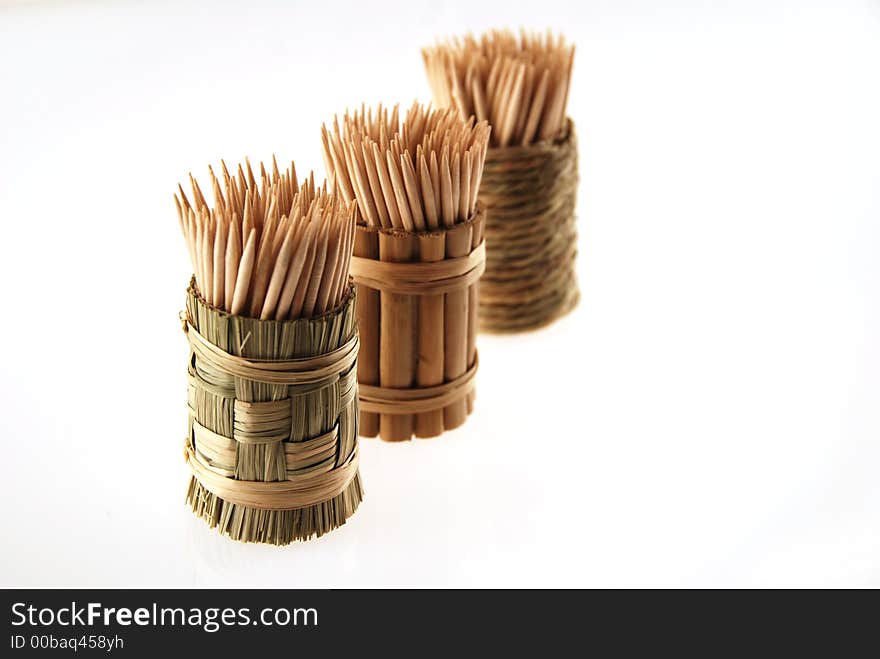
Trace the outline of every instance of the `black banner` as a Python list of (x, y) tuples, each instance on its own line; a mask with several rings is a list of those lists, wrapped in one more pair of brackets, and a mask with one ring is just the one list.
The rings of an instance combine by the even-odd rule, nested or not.
[(395, 655), (499, 653), (503, 649), (519, 655), (529, 647), (543, 657), (589, 654), (588, 649), (602, 647), (620, 652), (697, 649), (711, 657), (723, 650), (790, 652), (797, 644), (839, 655), (846, 646), (860, 647), (859, 639), (875, 627), (876, 609), (869, 601), (848, 608), (854, 594), (739, 592), (494, 591), (342, 590), (4, 590), (3, 603), (7, 634), (1, 646), (0, 656), (154, 656), (160, 652), (190, 652), (224, 656), (293, 655), (307, 651), (331, 657), (368, 648)]

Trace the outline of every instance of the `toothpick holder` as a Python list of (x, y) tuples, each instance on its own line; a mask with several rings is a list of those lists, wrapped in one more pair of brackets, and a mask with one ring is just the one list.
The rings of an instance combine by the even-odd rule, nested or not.
[(194, 279), (188, 290), (183, 326), (191, 348), (188, 370), (189, 425), (184, 451), (191, 475), (186, 501), (197, 516), (233, 540), (281, 545), (320, 536), (344, 524), (362, 501), (357, 445), (358, 407), (356, 378), (358, 343), (353, 286), (339, 308), (322, 316), (283, 321), (263, 320), (229, 314), (208, 305), (198, 292)]
[(564, 315), (576, 306), (579, 296), (575, 270), (577, 235), (575, 209), (578, 178), (577, 145), (573, 122), (569, 118), (565, 133), (557, 139), (532, 145), (488, 149), (479, 196), (488, 211), (485, 231), (488, 247), (485, 273), (481, 281), (480, 296), (480, 331), (499, 333), (526, 331), (544, 326)]
[(451, 228), (415, 233), (357, 225), (351, 271), (357, 290), (357, 316), (361, 342), (358, 370), (360, 397), (360, 433), (367, 438), (377, 436), (386, 441), (404, 441), (416, 437), (434, 437), (463, 424), (473, 409), (477, 363), (476, 338), (478, 326), (478, 281), (485, 267), (484, 227), (486, 214), (479, 203), (472, 218)]

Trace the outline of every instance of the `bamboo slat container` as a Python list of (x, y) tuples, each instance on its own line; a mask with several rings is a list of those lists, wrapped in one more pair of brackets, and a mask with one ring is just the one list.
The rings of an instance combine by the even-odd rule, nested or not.
[(484, 234), (486, 213), (476, 199), (489, 135), (488, 124), (462, 120), (454, 110), (428, 110), (415, 103), (401, 123), (396, 106), (390, 115), (379, 106), (375, 116), (364, 109), (323, 131), (325, 160), (334, 189), (358, 204), (358, 219), (351, 270), (358, 297), (357, 313), (361, 342), (358, 374), (360, 394), (360, 434), (400, 442), (415, 437), (433, 437), (463, 424), (473, 409), (475, 376), (477, 368), (478, 281), (485, 268)]
[(523, 32), (518, 38), (508, 31), (491, 31), (477, 39), (469, 35), (422, 50), (435, 101), (442, 107), (455, 107), (465, 116), (475, 114), (478, 119), (487, 119), (492, 126), (492, 140), (487, 153), (479, 197), (488, 211), (485, 233), (488, 246), (486, 269), (480, 288), (480, 329), (489, 332), (515, 332), (540, 328), (567, 313), (578, 303), (579, 295), (575, 271), (577, 233), (575, 219), (575, 205), (578, 180), (577, 145), (573, 123), (565, 114), (575, 49), (549, 33), (545, 38)]
[(188, 429), (184, 456), (191, 472), (186, 503), (211, 526), (235, 540), (281, 545), (322, 535), (345, 523), (363, 499), (358, 467), (357, 330), (354, 287), (349, 281), (349, 267), (354, 238), (355, 206), (315, 186), (313, 177), (299, 185), (293, 165), (282, 174), (274, 163), (271, 175), (261, 166), (259, 180), (249, 166), (232, 177), (223, 165), (222, 183), (211, 171), (215, 202), (210, 208), (195, 180), (191, 178), (194, 200), (191, 204), (181, 188), (175, 200), (195, 273), (188, 291), (183, 326), (191, 349), (188, 367)]
[[(478, 282), (484, 266), (484, 214), (479, 207), (472, 218), (451, 228), (429, 232), (407, 233), (361, 225), (357, 228), (352, 274), (358, 289), (358, 322), (362, 336), (359, 370), (361, 405), (361, 435), (368, 437), (380, 436), (387, 442), (432, 437), (462, 425), (474, 408), (474, 378), (477, 367), (476, 334), (477, 324)], [(412, 266), (403, 269), (385, 263)]]

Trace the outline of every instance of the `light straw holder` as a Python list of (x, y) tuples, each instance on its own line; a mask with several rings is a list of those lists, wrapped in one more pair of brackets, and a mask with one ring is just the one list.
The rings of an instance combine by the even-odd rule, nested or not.
[(185, 445), (185, 458), (192, 473), (186, 500), (196, 515), (234, 540), (282, 545), (324, 534), (345, 523), (363, 499), (358, 467), (357, 333), (353, 287), (338, 309), (318, 317), (289, 320), (262, 320), (229, 314), (207, 305), (192, 282), (188, 290), (184, 327), (191, 349), (188, 371), (189, 430)]

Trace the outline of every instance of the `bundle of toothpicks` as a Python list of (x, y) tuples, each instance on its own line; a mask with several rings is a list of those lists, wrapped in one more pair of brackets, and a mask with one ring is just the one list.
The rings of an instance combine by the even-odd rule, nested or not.
[(477, 199), (490, 133), (487, 122), (463, 117), (454, 109), (433, 110), (415, 103), (401, 120), (398, 107), (361, 108), (322, 128), (325, 163), (332, 186), (346, 201), (356, 201), (358, 217), (351, 274), (357, 286), (357, 309), (361, 340), (358, 375), (360, 394), (360, 434), (396, 442), (416, 437), (432, 437), (462, 424), (473, 409), (478, 301), (477, 281), (484, 270), (485, 251), (483, 244), (484, 213)]
[(273, 158), (270, 173), (262, 163), (257, 177), (248, 162), (231, 175), (224, 162), (219, 178), (210, 170), (211, 207), (196, 180), (190, 174), (191, 197), (180, 187), (175, 202), (194, 273), (187, 294), (187, 309), (181, 318), (191, 350), (188, 366), (188, 430), (184, 456), (192, 474), (186, 500), (197, 516), (235, 540), (283, 545), (323, 534), (343, 524), (353, 514), (362, 498), (357, 449), (357, 335), (353, 288), (348, 281), (355, 226), (355, 204), (316, 186), (313, 175), (299, 184), (293, 163), (282, 174)]
[(473, 115), (492, 126), (492, 140), (487, 156), (479, 197), (487, 209), (486, 238), (488, 244), (487, 261), (480, 291), (480, 325), (485, 331), (508, 332), (533, 329), (549, 323), (573, 309), (579, 297), (575, 273), (576, 242), (575, 209), (577, 181), (577, 148), (573, 123), (566, 115), (575, 49), (561, 36), (520, 33), (494, 30), (476, 38), (471, 35), (444, 41), (423, 50), (423, 58), (436, 104), (457, 109), (464, 118)]

